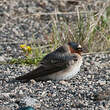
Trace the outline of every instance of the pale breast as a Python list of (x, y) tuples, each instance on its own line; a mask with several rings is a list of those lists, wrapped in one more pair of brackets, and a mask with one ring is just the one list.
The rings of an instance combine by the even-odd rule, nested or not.
[(82, 63), (82, 58), (80, 58), (80, 59), (72, 64), (71, 63), (69, 67), (68, 65), (68, 69), (67, 67), (66, 69), (53, 74), (46, 76), (49, 78), (47, 79), (60, 80), (66, 80), (71, 78), (77, 74), (80, 70), (80, 67)]

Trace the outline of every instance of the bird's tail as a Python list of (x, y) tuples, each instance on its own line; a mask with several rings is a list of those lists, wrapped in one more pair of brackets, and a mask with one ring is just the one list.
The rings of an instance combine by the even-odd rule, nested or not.
[(25, 83), (23, 82), (27, 82), (31, 79), (26, 75), (28, 74), (21, 76), (15, 78), (15, 80)]
[(22, 80), (29, 79), (29, 76), (27, 74), (25, 75), (14, 78), (17, 80)]
[(21, 76), (14, 78), (17, 80), (25, 80), (29, 81), (29, 80), (33, 79), (33, 71), (30, 72)]
[(21, 76), (15, 78), (15, 80), (24, 81), (22, 80), (27, 81), (28, 81), (32, 79), (34, 79), (38, 77), (36, 73), (37, 73), (36, 69), (28, 73)]

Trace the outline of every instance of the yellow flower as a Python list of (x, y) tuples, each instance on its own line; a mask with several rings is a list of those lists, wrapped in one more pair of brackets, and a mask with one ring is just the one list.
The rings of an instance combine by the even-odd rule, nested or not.
[(27, 44), (22, 44), (24, 45), (20, 45), (20, 47), (24, 52), (26, 55), (27, 57), (32, 51), (31, 52), (32, 48), (31, 47), (26, 45)]
[(32, 49), (30, 46), (26, 46), (27, 50), (30, 52)]
[(20, 49), (21, 47), (22, 49), (27, 47), (26, 46), (25, 44), (22, 45), (20, 45)]

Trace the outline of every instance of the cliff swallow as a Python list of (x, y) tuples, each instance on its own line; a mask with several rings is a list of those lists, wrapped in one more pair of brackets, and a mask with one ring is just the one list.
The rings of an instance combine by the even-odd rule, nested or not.
[(54, 51), (48, 54), (43, 58), (38, 67), (34, 70), (22, 76), (17, 77), (16, 80), (20, 80), (21, 81), (26, 82), (32, 79), (37, 80), (35, 81), (44, 80), (50, 80), (48, 79), (55, 80), (67, 80), (71, 78), (76, 74), (79, 72), (81, 64), (82, 64), (82, 59), (81, 54), (82, 50), (81, 45), (76, 44), (78, 43), (72, 42), (67, 43), (69, 44), (64, 44), (64, 45), (58, 48)]

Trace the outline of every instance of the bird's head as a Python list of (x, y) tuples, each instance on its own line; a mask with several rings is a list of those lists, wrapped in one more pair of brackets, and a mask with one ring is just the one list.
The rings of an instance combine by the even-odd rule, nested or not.
[(81, 53), (83, 50), (81, 46), (81, 45), (78, 44), (74, 42), (70, 42), (68, 43), (69, 47), (71, 53), (76, 53), (81, 54)]

